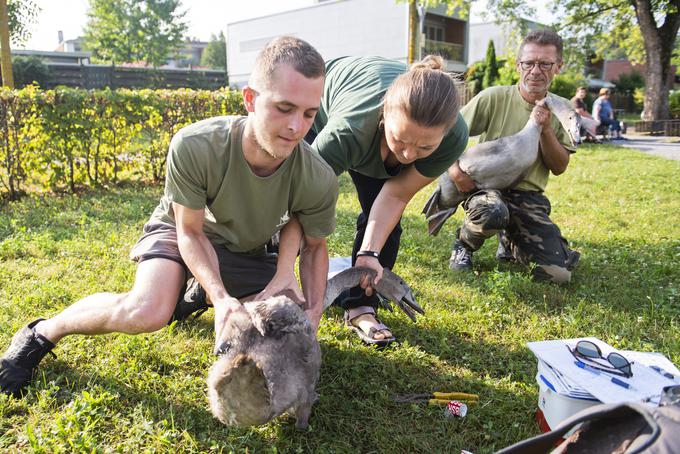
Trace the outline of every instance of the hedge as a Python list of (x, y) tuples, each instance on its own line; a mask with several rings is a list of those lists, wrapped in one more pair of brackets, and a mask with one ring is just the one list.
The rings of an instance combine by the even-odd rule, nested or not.
[(171, 137), (183, 126), (211, 116), (245, 114), (239, 92), (226, 89), (217, 91), (189, 90), (88, 90), (65, 88), (43, 91), (33, 85), (19, 90), (0, 89), (0, 195), (15, 200), (28, 189), (44, 189), (75, 192), (79, 188), (114, 183), (123, 177), (135, 179), (161, 181), (164, 176), (166, 154)]

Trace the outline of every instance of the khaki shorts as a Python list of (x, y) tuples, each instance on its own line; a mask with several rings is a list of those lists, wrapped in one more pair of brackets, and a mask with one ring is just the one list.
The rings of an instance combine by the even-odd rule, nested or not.
[[(277, 254), (266, 252), (264, 245), (260, 254), (247, 254), (231, 252), (221, 245), (212, 244), (218, 259), (221, 277), (227, 291), (233, 297), (240, 298), (260, 292), (271, 280), (276, 272)], [(187, 280), (197, 284), (183, 260), (178, 247), (176, 229), (174, 225), (156, 221), (149, 221), (144, 225), (143, 234), (130, 252), (130, 259), (139, 262), (157, 258), (162, 258), (174, 261), (183, 266), (187, 275)], [(186, 292), (195, 292), (192, 284)]]

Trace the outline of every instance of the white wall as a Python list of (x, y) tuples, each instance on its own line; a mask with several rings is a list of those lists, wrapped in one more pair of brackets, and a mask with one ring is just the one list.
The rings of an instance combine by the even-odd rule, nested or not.
[(398, 3), (394, 0), (336, 0), (278, 14), (227, 24), (227, 48), (229, 84), (240, 87), (246, 83), (257, 54), (268, 41), (275, 37), (283, 35), (292, 35), (308, 41), (319, 51), (325, 60), (348, 55), (356, 56), (377, 55), (406, 61), (408, 40), (408, 2)]
[[(485, 23), (469, 24), (468, 59), (469, 64), (485, 59), (489, 40), (493, 40), (497, 58), (505, 56), (510, 52), (515, 54), (523, 37), (519, 29), (514, 26), (510, 23), (502, 23), (489, 22)], [(524, 18), (523, 21), (527, 31), (530, 31), (545, 27), (544, 25)]]
[(508, 41), (508, 33), (503, 28), (504, 26), (489, 22), (491, 23), (469, 24), (468, 59), (469, 64), (485, 59), (489, 40), (493, 40), (497, 57), (505, 54)]

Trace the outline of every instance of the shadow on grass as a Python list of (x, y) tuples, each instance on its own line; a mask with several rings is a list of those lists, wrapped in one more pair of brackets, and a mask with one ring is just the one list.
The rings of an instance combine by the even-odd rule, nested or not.
[(405, 216), (403, 223), (405, 230), (395, 271), (404, 268), (417, 276), (413, 281), (431, 280), (430, 284), (457, 286), (488, 294), (501, 294), (510, 299), (521, 300), (538, 311), (553, 312), (578, 299), (594, 300), (619, 311), (636, 313), (649, 298), (664, 301), (678, 291), (677, 284), (680, 280), (680, 268), (676, 266), (677, 256), (680, 252), (680, 241), (676, 238), (663, 238), (654, 242), (647, 242), (644, 238), (624, 240), (611, 239), (597, 242), (578, 240), (570, 241), (570, 246), (581, 253), (580, 262), (572, 274), (571, 284), (561, 285), (532, 281), (528, 268), (515, 263), (498, 262), (495, 257), (497, 242), (495, 237), (489, 238), (481, 249), (474, 254), (474, 273), (456, 273), (449, 270), (448, 263), (456, 229), (452, 225), (435, 237), (428, 237), (425, 232), (424, 221), (416, 215)]
[[(320, 433), (326, 432), (335, 434), (333, 445), (327, 447), (341, 450), (361, 447), (362, 452), (451, 452), (462, 449), (472, 449), (476, 451), (481, 447), (500, 446), (517, 437), (516, 428), (509, 424), (490, 439), (483, 432), (465, 430), (469, 426), (483, 425), (510, 403), (516, 406), (518, 398), (528, 405), (536, 400), (534, 394), (525, 390), (515, 392), (493, 386), (457, 369), (452, 364), (442, 364), (442, 360), (430, 355), (415, 355), (401, 347), (382, 351), (367, 347), (355, 347), (355, 340), (351, 342), (352, 348), (341, 338), (338, 342), (323, 342), (324, 364), (318, 389), (321, 397), (317, 405), (312, 423)], [(402, 404), (392, 401), (393, 394), (412, 393), (426, 393), (434, 391), (462, 391), (480, 394), (480, 405), (471, 407), (468, 417), (447, 419), (441, 407), (430, 407), (425, 404)], [(323, 437), (319, 434), (319, 439), (311, 442), (316, 446), (324, 447)]]
[[(462, 449), (497, 449), (532, 434), (535, 429), (532, 420), (536, 397), (531, 389), (499, 385), (491, 379), (474, 378), (485, 376), (484, 368), (489, 367), (495, 377), (506, 377), (513, 373), (491, 358), (503, 358), (512, 364), (521, 356), (487, 345), (469, 342), (462, 337), (450, 337), (451, 345), (457, 352), (485, 350), (489, 361), (467, 368), (456, 363), (455, 353), (442, 351), (435, 342), (444, 333), (436, 330), (419, 331), (415, 327), (404, 330), (403, 338), (409, 345), (381, 350), (364, 346), (347, 330), (335, 336), (322, 338), (323, 365), (317, 391), (321, 397), (314, 408), (309, 432), (295, 430), (293, 416), (284, 416), (269, 424), (266, 429), (226, 428), (211, 417), (205, 395), (205, 378), (212, 356), (184, 365), (162, 359), (161, 347), (140, 337), (133, 339), (126, 337), (121, 341), (126, 346), (112, 349), (103, 369), (94, 364), (73, 367), (59, 359), (46, 361), (40, 370), (45, 380), (38, 379), (28, 400), (46, 388), (57, 386), (53, 405), (64, 409), (86, 391), (103, 390), (116, 397), (104, 412), (131, 422), (135, 408), (155, 422), (166, 420), (172, 415), (173, 427), (189, 433), (203, 450), (202, 440), (213, 440), (228, 445), (238, 438), (246, 441), (234, 447), (261, 450), (274, 446), (281, 451), (353, 451), (360, 448), (362, 452), (451, 452)], [(466, 418), (446, 418), (442, 408), (429, 406), (425, 403), (402, 404), (392, 401), (392, 395), (406, 393), (424, 393), (434, 391), (461, 391), (479, 394), (481, 403), (471, 407)], [(177, 328), (180, 334), (191, 334), (205, 340), (213, 338), (209, 320), (199, 319), (193, 327)], [(103, 351), (87, 353), (95, 358), (94, 363), (101, 361)], [(105, 417), (98, 430), (107, 430)], [(517, 407), (527, 410), (517, 415)], [(119, 366), (111, 366), (111, 362), (120, 362)], [(484, 426), (486, 431), (472, 429)]]

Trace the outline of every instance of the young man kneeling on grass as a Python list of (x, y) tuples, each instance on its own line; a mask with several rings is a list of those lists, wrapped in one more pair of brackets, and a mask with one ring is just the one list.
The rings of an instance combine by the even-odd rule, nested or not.
[[(325, 77), (324, 60), (312, 46), (298, 38), (282, 37), (270, 42), (258, 56), (249, 84), (242, 92), (248, 117), (217, 117), (204, 120), (182, 129), (172, 139), (168, 156), (165, 192), (129, 256), (139, 264), (132, 290), (124, 294), (103, 293), (87, 296), (50, 319), (36, 319), (17, 332), (0, 362), (0, 388), (5, 393), (18, 395), (30, 381), (39, 362), (63, 337), (74, 334), (92, 335), (119, 332), (131, 334), (151, 332), (161, 329), (172, 317), (181, 318), (206, 305), (205, 294), (215, 308), (216, 332), (230, 316), (247, 315), (238, 299), (254, 295), (261, 299), (287, 290), (307, 302), (306, 312), (314, 328), (318, 326), (322, 313), (328, 266), (326, 238), (334, 229), (338, 186), (334, 171), (302, 141), (311, 126), (320, 103)], [(294, 273), (294, 265), (300, 245), (300, 228), (305, 236), (300, 256), (301, 292)], [(186, 291), (200, 299), (187, 302), (184, 297), (187, 282), (191, 275), (202, 291)], [(280, 235), (279, 253), (267, 252), (266, 244), (279, 231)]]

